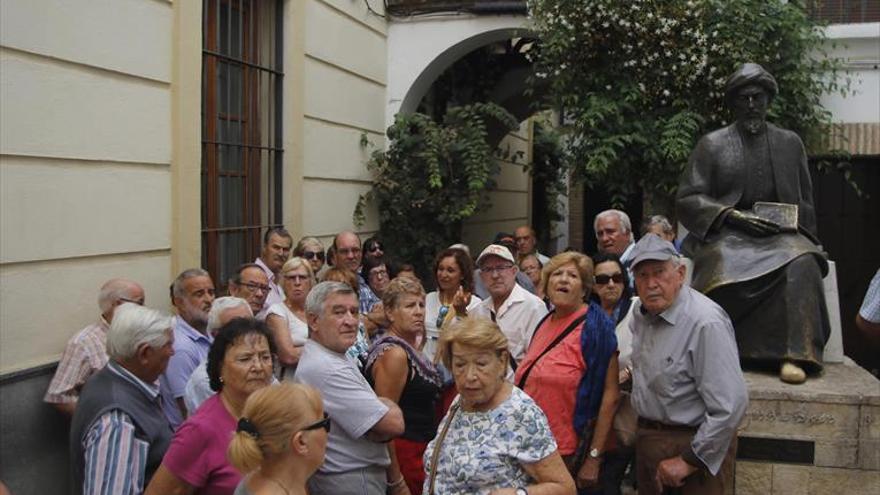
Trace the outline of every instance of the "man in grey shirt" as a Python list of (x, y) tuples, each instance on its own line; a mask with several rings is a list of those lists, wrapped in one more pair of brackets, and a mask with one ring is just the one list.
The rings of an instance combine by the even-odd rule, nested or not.
[(736, 442), (736, 430), (748, 406), (748, 394), (740, 366), (732, 323), (721, 307), (695, 290), (684, 286), (685, 268), (672, 244), (653, 234), (647, 234), (634, 246), (631, 256), (636, 286), (640, 299), (635, 305), (631, 327), (633, 335), (633, 381), (632, 404), (639, 416), (637, 443), (637, 470), (640, 494), (661, 494), (665, 487), (680, 487), (683, 494), (723, 494), (726, 487), (732, 487)]
[(386, 493), (386, 469), (390, 463), (385, 442), (404, 433), (403, 413), (393, 401), (376, 396), (354, 362), (346, 358), (346, 352), (355, 341), (358, 330), (359, 307), (357, 295), (350, 286), (337, 282), (322, 282), (309, 291), (306, 301), (306, 312), (310, 333), (293, 379), (296, 382), (311, 385), (321, 392), (325, 411), (333, 422), (329, 433), (324, 464), (308, 481), (309, 493), (316, 495), (381, 495)]

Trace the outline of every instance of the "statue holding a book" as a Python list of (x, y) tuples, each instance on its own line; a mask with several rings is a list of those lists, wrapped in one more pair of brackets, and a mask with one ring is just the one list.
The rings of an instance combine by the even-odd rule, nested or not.
[(746, 63), (728, 78), (725, 97), (736, 118), (735, 123), (704, 135), (695, 148), (680, 182), (676, 204), (677, 217), (690, 232), (682, 247), (683, 252), (694, 260), (693, 288), (703, 292), (724, 308), (733, 320), (741, 360), (747, 368), (772, 370), (788, 383), (802, 383), (808, 375), (822, 371), (822, 351), (830, 333), (822, 279), (829, 268), (818, 239), (810, 178), (803, 143), (795, 133), (766, 122), (767, 108), (777, 92), (777, 83), (771, 74), (758, 64)]

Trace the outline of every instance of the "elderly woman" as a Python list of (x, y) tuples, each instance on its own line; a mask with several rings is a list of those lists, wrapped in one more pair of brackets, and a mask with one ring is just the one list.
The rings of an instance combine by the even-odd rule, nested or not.
[(558, 443), (559, 450), (581, 489), (598, 489), (600, 467), (619, 398), (618, 380), (617, 345), (613, 322), (597, 304), (586, 305), (585, 300), (590, 291), (593, 278), (592, 260), (579, 252), (566, 252), (553, 257), (544, 268), (542, 276), (543, 291), (555, 308), (537, 327), (525, 355), (516, 372), (515, 383), (534, 399), (547, 416), (551, 430)]
[(469, 310), (479, 304), (480, 299), (472, 295), (474, 281), (473, 277), (474, 269), (473, 263), (470, 257), (464, 250), (457, 248), (449, 248), (442, 251), (436, 256), (433, 267), (438, 290), (427, 294), (426, 299), (425, 326), (427, 339), (424, 352), (432, 361), (437, 362), (435, 356), (437, 343), (442, 329), (462, 317), (467, 316)]
[(364, 257), (362, 261), (361, 276), (368, 284), (368, 285), (375, 295), (382, 299), (386, 289), (391, 279), (390, 276), (389, 264), (383, 256), (377, 257)]
[(272, 377), (274, 345), (268, 330), (263, 323), (250, 319), (234, 319), (220, 329), (209, 351), (207, 365), (211, 388), (219, 392), (207, 400), (177, 430), (158, 470), (146, 491), (146, 495), (179, 495), (186, 494), (231, 495), (241, 479), (241, 474), (227, 460), (226, 451), (247, 399), (255, 391), (268, 385)]
[(468, 318), (455, 323), (441, 335), (438, 352), (443, 364), (451, 370), (460, 393), (441, 422), (441, 430), (425, 451), (424, 461), (427, 472), (424, 491), (427, 495), (457, 493), (488, 495), (518, 495), (524, 493), (552, 495), (574, 495), (574, 483), (561, 458), (544, 414), (532, 399), (505, 379), (510, 359), (506, 338), (494, 322), (477, 318)]
[(293, 256), (303, 258), (308, 261), (311, 266), (313, 274), (318, 277), (325, 265), (325, 253), (323, 244), (317, 238), (308, 236), (300, 239), (293, 251)]
[(378, 396), (389, 398), (399, 405), (403, 413), (405, 424), (405, 432), (388, 446), (391, 464), (388, 470), (389, 487), (393, 493), (403, 493), (420, 494), (425, 477), (422, 457), (428, 442), (436, 434), (435, 405), (440, 389), (440, 377), (435, 367), (417, 348), (424, 331), (425, 294), (420, 282), (402, 276), (392, 281), (383, 295), (383, 304), (390, 325), (385, 335), (377, 340), (371, 348), (366, 362), (365, 375)]
[(323, 462), (331, 421), (323, 411), (321, 397), (317, 390), (307, 385), (286, 383), (257, 390), (247, 400), (228, 450), (229, 461), (242, 473), (252, 473), (239, 483), (234, 495), (281, 495), (306, 494), (306, 481)]
[(539, 298), (544, 299), (544, 295), (541, 288), (541, 274), (543, 265), (536, 255), (533, 252), (520, 258), (518, 265), (520, 270), (527, 275), (529, 279), (534, 285), (536, 289), (536, 294)]
[(282, 285), (286, 299), (269, 307), (267, 312), (266, 323), (271, 332), (278, 351), (278, 360), (283, 368), (282, 373), (283, 378), (292, 378), (308, 334), (308, 327), (305, 314), (305, 299), (315, 282), (311, 264), (301, 257), (294, 257), (285, 262), (280, 272)]
[(615, 324), (620, 322), (626, 315), (630, 306), (632, 295), (628, 272), (617, 255), (600, 252), (593, 257), (594, 273), (591, 299), (599, 304), (603, 310)]

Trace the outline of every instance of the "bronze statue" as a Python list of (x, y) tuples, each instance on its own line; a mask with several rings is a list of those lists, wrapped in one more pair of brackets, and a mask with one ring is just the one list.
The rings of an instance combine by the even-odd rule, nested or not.
[(811, 184), (803, 142), (795, 133), (765, 122), (767, 108), (777, 92), (777, 83), (771, 74), (758, 64), (746, 63), (727, 79), (725, 98), (737, 121), (702, 137), (693, 151), (679, 185), (676, 207), (678, 218), (690, 233), (683, 245), (683, 252), (694, 260), (693, 286), (713, 299), (727, 311), (734, 324), (741, 361), (746, 367), (774, 369), (782, 380), (791, 383), (803, 383), (806, 375), (821, 372), (822, 352), (830, 332), (822, 279), (828, 269), (826, 258), (818, 242)]

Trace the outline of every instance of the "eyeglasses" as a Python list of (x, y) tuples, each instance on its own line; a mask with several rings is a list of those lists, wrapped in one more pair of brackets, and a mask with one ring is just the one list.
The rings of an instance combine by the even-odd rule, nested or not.
[(271, 289), (270, 286), (253, 282), (242, 282), (238, 285), (245, 287), (254, 292), (260, 291), (268, 293)]
[(323, 428), (327, 432), (329, 433), (331, 426), (331, 420), (328, 414), (325, 412), (323, 415), (323, 419), (302, 428), (300, 431), (306, 431), (319, 429)]
[(118, 298), (118, 300), (122, 302), (127, 302), (136, 304), (140, 306), (143, 306), (145, 302), (144, 299), (133, 299), (122, 297)]
[(316, 252), (308, 251), (304, 251), (301, 256), (307, 260), (311, 260), (316, 258), (322, 261), (326, 260), (325, 259), (325, 253), (322, 251)]
[(368, 252), (373, 253), (379, 251), (384, 251), (384, 247), (380, 244), (376, 243), (378, 244), (374, 244), (368, 248)]
[(437, 319), (435, 323), (437, 328), (440, 329), (445, 321), (447, 315), (448, 315), (450, 307), (447, 305), (442, 305), (439, 311)]
[(481, 268), (481, 272), (489, 274), (490, 276), (503, 273), (504, 271), (512, 269), (514, 265), (510, 264), (502, 265), (491, 267), (485, 267)]
[(381, 269), (374, 269), (369, 272), (369, 276), (372, 277), (378, 278), (383, 277), (387, 277), (388, 275), (387, 269), (383, 268), (379, 268)]
[(622, 273), (616, 273), (612, 275), (606, 275), (604, 274), (600, 275), (596, 275), (594, 278), (596, 284), (601, 285), (605, 285), (612, 281), (617, 284), (622, 284), (624, 280)]

